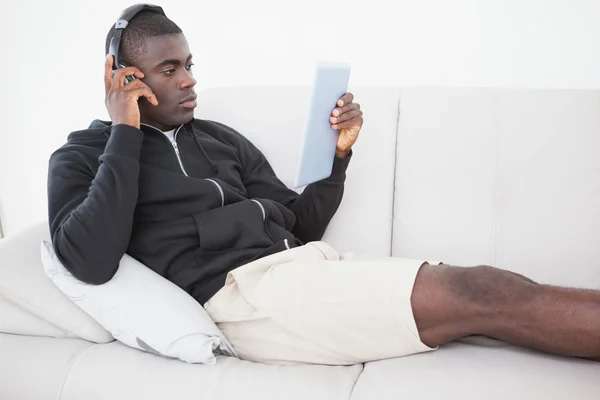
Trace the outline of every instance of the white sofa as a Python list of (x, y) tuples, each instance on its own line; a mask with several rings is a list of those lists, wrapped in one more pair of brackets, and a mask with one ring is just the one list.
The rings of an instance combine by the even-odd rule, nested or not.
[[(349, 169), (344, 200), (324, 239), (341, 250), (384, 256), (392, 255), (437, 260), (460, 265), (489, 264), (516, 271), (543, 283), (600, 289), (600, 91), (415, 88), (357, 88), (353, 90), (365, 113), (365, 124)], [(416, 398), (485, 399), (600, 399), (600, 363), (547, 355), (483, 338), (471, 338), (425, 354), (346, 367), (310, 366), (275, 367), (220, 356), (215, 366), (192, 365), (135, 350), (115, 342), (100, 344), (79, 338), (59, 326), (51, 325), (33, 310), (21, 310), (2, 296), (2, 285), (52, 285), (43, 275), (39, 252), (41, 238), (49, 238), (45, 220), (38, 225), (0, 240), (0, 333), (0, 387), (0, 399), (12, 400), (27, 399), (261, 399), (362, 400)], [(306, 88), (245, 87), (207, 90), (201, 93), (197, 117), (221, 121), (241, 131), (262, 149), (284, 181), (291, 184), (310, 91)]]

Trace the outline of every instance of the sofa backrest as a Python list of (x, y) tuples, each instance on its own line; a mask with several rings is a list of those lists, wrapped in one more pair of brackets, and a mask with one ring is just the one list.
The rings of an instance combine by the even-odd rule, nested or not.
[[(360, 88), (353, 91), (365, 114), (365, 124), (348, 170), (343, 202), (328, 229), (324, 239), (341, 251), (364, 253), (389, 257), (391, 250), (392, 214), (396, 136), (399, 90), (391, 88)], [(235, 129), (248, 138), (263, 152), (282, 181), (290, 187), (293, 183), (303, 130), (308, 112), (311, 92), (309, 88), (291, 87), (237, 87), (205, 90), (198, 94), (199, 105), (196, 114), (197, 118), (219, 121)]]
[(392, 253), (397, 256), (431, 259), (462, 265), (490, 264), (518, 272), (545, 283), (594, 288), (600, 288), (600, 122), (600, 91), (562, 90), (430, 89), (402, 89), (400, 97), (393, 240)]
[[(489, 264), (517, 271), (546, 283), (588, 287), (600, 286), (600, 206), (600, 91), (433, 88), (351, 88), (365, 113), (365, 124), (349, 168), (344, 199), (324, 238), (338, 249), (381, 256), (391, 255), (443, 261), (461, 265)], [(284, 183), (291, 185), (310, 98), (310, 88), (286, 87), (236, 87), (205, 90), (199, 93), (197, 117), (220, 121), (240, 131), (263, 151)]]

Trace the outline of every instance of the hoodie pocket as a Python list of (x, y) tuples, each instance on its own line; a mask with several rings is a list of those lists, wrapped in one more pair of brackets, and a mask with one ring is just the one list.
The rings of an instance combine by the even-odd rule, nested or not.
[(296, 221), (296, 218), (293, 212), (286, 207), (274, 201), (266, 199), (253, 199), (252, 201), (260, 208), (263, 215), (264, 229), (266, 235), (270, 238), (273, 243), (287, 239), (291, 241), (294, 238), (290, 231), (291, 231)]
[(265, 226), (266, 215), (256, 203), (250, 200), (240, 202), (224, 206), (194, 216), (198, 231), (200, 245), (200, 249), (206, 251), (221, 251), (231, 249), (265, 248), (271, 246), (273, 242), (266, 233)]

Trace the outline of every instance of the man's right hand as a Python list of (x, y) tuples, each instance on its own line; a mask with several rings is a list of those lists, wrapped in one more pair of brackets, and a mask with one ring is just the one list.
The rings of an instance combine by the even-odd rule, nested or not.
[[(144, 97), (155, 106), (159, 105), (156, 97), (148, 86), (140, 80), (144, 75), (142, 71), (134, 67), (118, 68), (113, 76), (112, 64), (113, 66), (113, 55), (108, 55), (106, 59), (105, 68), (105, 103), (114, 126), (121, 123), (140, 129), (140, 114), (138, 102), (140, 97)], [(125, 84), (125, 76), (134, 75), (137, 79), (128, 84)]]

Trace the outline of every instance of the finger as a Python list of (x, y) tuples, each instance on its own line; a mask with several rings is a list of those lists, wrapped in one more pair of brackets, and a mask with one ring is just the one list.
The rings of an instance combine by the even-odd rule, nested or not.
[(126, 94), (130, 92), (135, 92), (139, 90), (144, 89), (148, 91), (152, 94), (153, 98), (148, 100), (153, 104), (157, 105), (158, 101), (151, 88), (145, 83), (137, 79), (127, 84), (120, 89), (113, 93), (118, 93), (120, 92)]
[(125, 85), (120, 89), (123, 90), (130, 90), (144, 88), (151, 90), (145, 83), (138, 79), (137, 79)]
[(113, 76), (112, 67), (113, 63), (113, 59), (112, 55), (108, 54), (106, 58), (105, 65), (105, 73), (104, 77), (105, 87), (105, 93), (109, 92), (112, 85)]
[(158, 104), (156, 97), (149, 88), (138, 88), (127, 92), (130, 96), (134, 97), (136, 100), (142, 97), (145, 97), (152, 105), (157, 106)]
[(350, 103), (345, 106), (340, 108), (335, 108), (332, 112), (333, 117), (337, 117), (347, 112), (354, 110), (360, 110), (360, 106), (358, 104), (354, 103)]
[(347, 104), (352, 103), (354, 99), (354, 95), (351, 93), (346, 93), (338, 100), (337, 105), (340, 107), (342, 107)]
[(341, 123), (332, 125), (332, 128), (337, 130), (342, 129), (353, 127), (362, 127), (363, 123), (363, 119), (362, 116), (351, 119), (352, 120), (346, 121), (345, 121)]
[(125, 85), (125, 77), (133, 74), (136, 78), (141, 79), (145, 76), (142, 71), (135, 67), (127, 67), (125, 68), (118, 68), (115, 73), (112, 79), (113, 79), (112, 86), (112, 90), (117, 90)]
[(340, 123), (344, 121), (350, 120), (357, 117), (361, 116), (362, 118), (362, 113), (359, 109), (355, 109), (348, 112), (343, 113), (341, 116), (337, 117), (331, 117), (330, 121), (335, 124), (336, 123)]
[(131, 91), (139, 89), (147, 89), (152, 95), (152, 99), (149, 99), (150, 102), (155, 105), (158, 105), (158, 101), (151, 88), (145, 83), (140, 80), (135, 80), (130, 83), (124, 86), (121, 90), (124, 91)]

